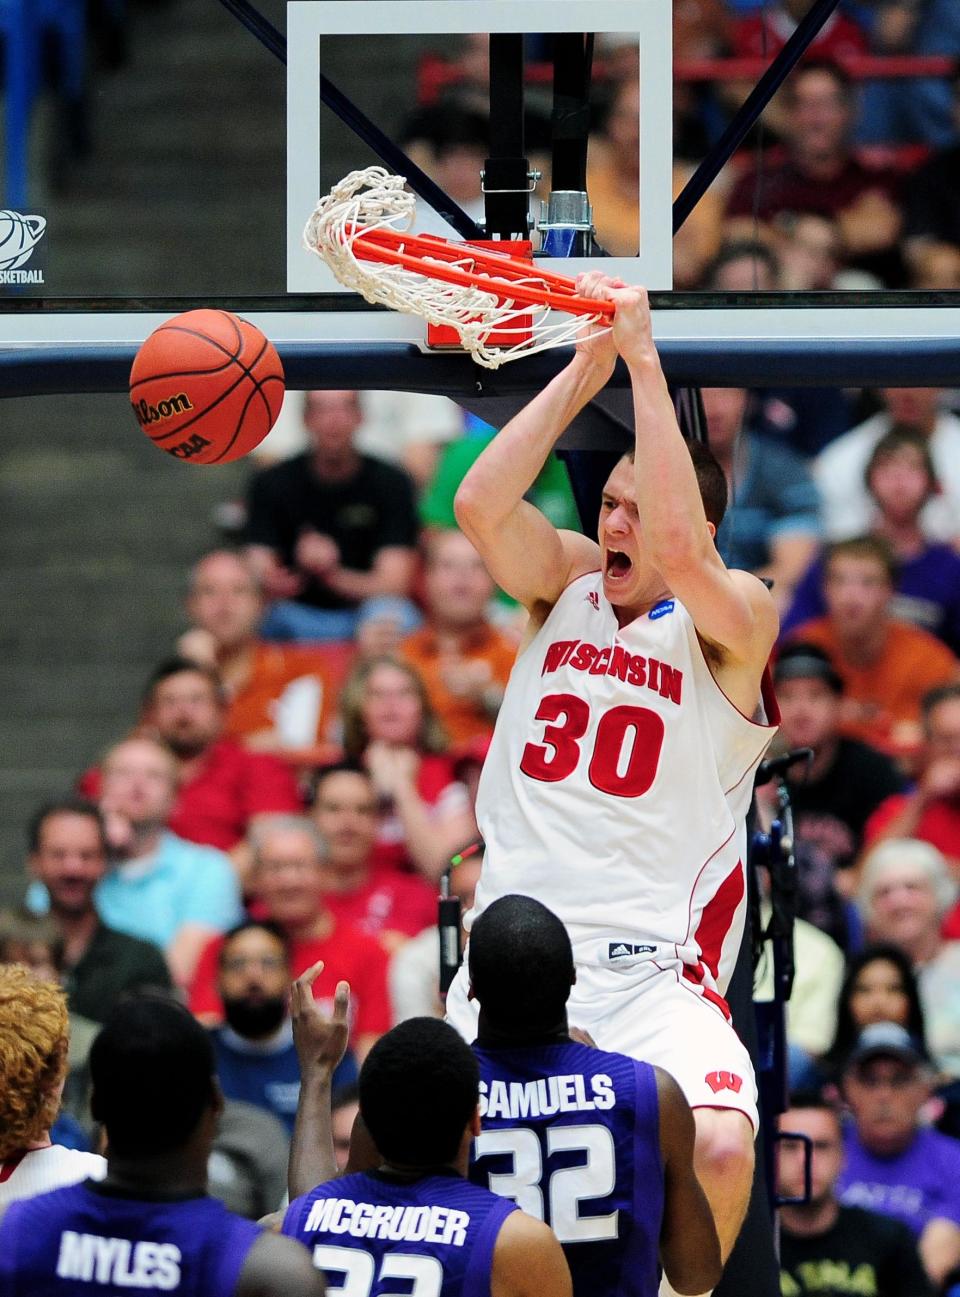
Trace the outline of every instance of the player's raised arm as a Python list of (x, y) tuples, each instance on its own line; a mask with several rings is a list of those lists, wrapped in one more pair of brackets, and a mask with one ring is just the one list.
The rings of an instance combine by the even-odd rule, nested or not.
[(548, 1297), (572, 1297), (572, 1282), (569, 1269), (562, 1247), (549, 1227), (520, 1210), (507, 1217), (498, 1234), (494, 1252), (490, 1288), (491, 1297)]
[[(611, 377), (617, 354), (610, 333), (598, 337), (593, 329), (579, 339), (573, 360), (497, 434), (466, 474), (454, 500), (457, 522), (479, 550), (495, 582), (531, 611), (541, 606), (552, 606), (570, 580), (597, 565), (596, 543), (576, 533), (558, 531), (540, 511), (524, 499), (564, 430)], [(601, 276), (587, 275), (577, 281), (581, 291)]]
[(616, 305), (614, 340), (628, 367), (633, 393), (636, 438), (634, 459), (637, 509), (649, 560), (664, 578), (669, 589), (688, 610), (701, 637), (739, 664), (764, 664), (779, 627), (774, 605), (768, 589), (752, 574), (727, 571), (713, 541), (714, 528), (707, 519), (690, 452), (681, 433), (653, 339), (647, 292), (641, 288), (618, 288), (607, 285), (603, 294)]
[(711, 1291), (722, 1275), (720, 1246), (710, 1207), (694, 1171), (694, 1144), (695, 1128), (693, 1114), (681, 1090), (669, 1073), (657, 1067), (660, 1143), (664, 1174), (664, 1206), (660, 1240), (660, 1258), (666, 1276), (674, 1290), (680, 1294), (699, 1294)]

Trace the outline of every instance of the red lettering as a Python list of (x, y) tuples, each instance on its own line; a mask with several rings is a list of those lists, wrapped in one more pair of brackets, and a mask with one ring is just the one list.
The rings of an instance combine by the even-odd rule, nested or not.
[(739, 1075), (726, 1071), (716, 1071), (706, 1074), (704, 1080), (715, 1095), (724, 1089), (728, 1089), (738, 1094), (742, 1087), (742, 1079)]
[(628, 679), (631, 684), (639, 686), (643, 685), (646, 681), (646, 659), (641, 655), (631, 655), (629, 659), (629, 666)]
[(664, 663), (660, 663), (660, 685), (659, 692), (661, 697), (668, 698), (674, 703), (679, 705), (681, 701), (681, 695), (683, 674), (680, 669), (674, 668)]
[(589, 670), (598, 655), (599, 649), (594, 645), (582, 641), (576, 651), (569, 661), (569, 665), (578, 670), (584, 671)]
[(562, 666), (566, 658), (576, 645), (577, 641), (561, 641), (551, 644), (547, 649), (541, 674), (556, 671)]
[(659, 673), (661, 663), (656, 658), (648, 658), (648, 664), (647, 685), (651, 690), (656, 691), (658, 687)]
[[(600, 791), (622, 797), (638, 797), (647, 792), (655, 779), (665, 731), (663, 718), (649, 709), (622, 705), (611, 708), (600, 717), (588, 770), (589, 781)], [(527, 742), (519, 766), (524, 774), (543, 782), (558, 782), (573, 773), (580, 761), (580, 742), (589, 726), (590, 708), (583, 699), (571, 694), (554, 694), (541, 699), (535, 719), (551, 722), (544, 727), (541, 743)], [(623, 751), (629, 732), (630, 750), (623, 770)]]
[(590, 669), (590, 674), (599, 675), (604, 675), (606, 673), (611, 651), (609, 647), (605, 647), (599, 651), (596, 660)]
[(622, 682), (626, 682), (630, 656), (622, 646), (616, 645), (613, 650), (607, 672), (608, 675), (615, 676)]

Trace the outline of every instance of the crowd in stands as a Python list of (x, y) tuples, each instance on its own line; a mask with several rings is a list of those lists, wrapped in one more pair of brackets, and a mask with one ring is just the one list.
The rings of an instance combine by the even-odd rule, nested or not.
[[(495, 430), (438, 398), (325, 391), (289, 395), (278, 431), (263, 445), (228, 538), (185, 573), (184, 630), (159, 656), (127, 731), (34, 814), (25, 848), (24, 907), (0, 914), (0, 958), (62, 985), (71, 1017), (63, 1112), (49, 1123), (55, 1142), (93, 1157), (97, 1131), (89, 1107), (89, 1052), (98, 1028), (118, 1002), (146, 988), (181, 999), (208, 1031), (227, 1107), (208, 1165), (214, 1193), (254, 1217), (278, 1205), (300, 1081), (288, 1007), (289, 982), (322, 960), (313, 992), (332, 1013), (337, 982), (351, 983), (350, 1046), (334, 1077), (335, 1135), (342, 1156), (356, 1107), (357, 1070), (383, 1033), (413, 1015), (440, 1016), (436, 885), (453, 857), (474, 839), (476, 783), (523, 628), (517, 608), (497, 590), (453, 517), (453, 492)], [(716, 542), (727, 562), (770, 579), (783, 621), (773, 672), (783, 719), (775, 750), (810, 747), (812, 759), (789, 769), (799, 886), (796, 987), (789, 1018), (791, 1082), (797, 1095), (781, 1126), (813, 1140), (813, 1201), (783, 1210), (784, 1294), (960, 1292), (960, 393), (926, 388), (866, 390), (704, 390), (710, 442), (726, 476), (733, 506)], [(774, 143), (762, 161), (743, 161), (697, 209), (677, 245), (676, 286), (724, 291), (960, 286), (960, 81), (853, 83), (842, 61), (861, 52), (960, 53), (955, 4), (843, 5), (773, 105), (767, 129)], [(600, 243), (613, 254), (638, 246), (636, 69), (626, 60), (589, 173)], [(786, 0), (758, 14), (703, 0), (676, 6), (678, 57), (774, 54), (809, 6)], [(419, 113), (407, 132), (421, 159), (468, 210), (484, 133), (468, 81), (454, 112)], [(737, 98), (737, 86), (709, 85), (677, 94), (678, 140), (708, 141)], [(566, 470), (554, 457), (530, 495), (559, 526), (580, 526)], [(470, 859), (454, 868), (451, 884), (468, 909), (479, 865)], [(788, 1141), (781, 1159), (782, 1186), (796, 1191), (803, 1169)], [(678, 189), (695, 160), (693, 148), (675, 164)], [(909, 172), (892, 145), (916, 145)]]

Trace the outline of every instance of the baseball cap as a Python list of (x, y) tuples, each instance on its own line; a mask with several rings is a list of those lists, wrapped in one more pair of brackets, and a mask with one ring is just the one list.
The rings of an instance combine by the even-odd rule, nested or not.
[(836, 694), (843, 694), (843, 682), (829, 656), (818, 646), (804, 642), (795, 642), (784, 647), (773, 666), (772, 674), (775, 685), (787, 680), (800, 679), (820, 679)]
[(892, 1057), (913, 1063), (920, 1063), (925, 1061), (922, 1048), (903, 1026), (890, 1022), (879, 1022), (864, 1028), (859, 1035), (847, 1061), (847, 1067), (856, 1066), (874, 1057)]

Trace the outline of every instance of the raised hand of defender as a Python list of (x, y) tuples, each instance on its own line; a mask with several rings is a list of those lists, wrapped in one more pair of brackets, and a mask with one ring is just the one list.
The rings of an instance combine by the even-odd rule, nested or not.
[[(576, 343), (576, 352), (587, 358), (599, 368), (611, 372), (616, 362), (617, 350), (608, 323), (585, 324), (578, 335)], [(579, 296), (597, 300), (607, 300), (607, 289), (624, 286), (622, 281), (604, 275), (600, 272), (593, 271), (576, 276), (576, 291)]]
[(313, 993), (313, 984), (324, 967), (323, 961), (318, 961), (292, 983), (290, 1001), (293, 1036), (302, 1074), (333, 1074), (347, 1048), (349, 1033), (350, 988), (346, 981), (338, 982), (335, 993), (332, 1017), (327, 1017)]

